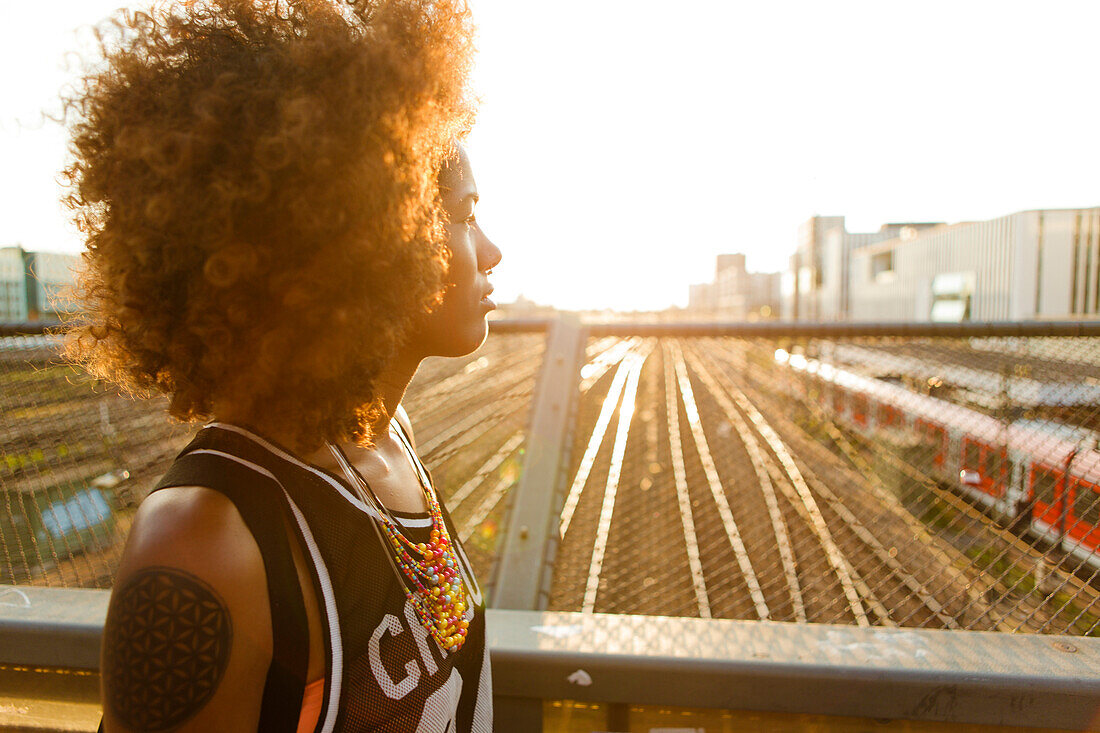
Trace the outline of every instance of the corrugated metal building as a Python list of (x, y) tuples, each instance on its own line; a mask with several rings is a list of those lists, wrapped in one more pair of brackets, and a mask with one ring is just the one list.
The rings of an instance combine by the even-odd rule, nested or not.
[(895, 237), (852, 250), (850, 266), (850, 319), (866, 321), (1002, 321), (1093, 318), (1100, 314), (1100, 207), (1082, 209), (1038, 210), (1019, 212), (987, 221), (943, 225), (923, 230), (901, 230)]
[(0, 248), (0, 321), (17, 322), (32, 320), (57, 318), (59, 313), (71, 311), (75, 304), (65, 296), (74, 281), (74, 271), (80, 258), (73, 254), (28, 251), (18, 246)]

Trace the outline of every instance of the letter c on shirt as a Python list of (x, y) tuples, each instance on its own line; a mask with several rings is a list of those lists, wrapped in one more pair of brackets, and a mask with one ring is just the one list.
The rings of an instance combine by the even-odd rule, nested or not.
[(380, 641), (383, 634), (388, 632), (391, 636), (395, 636), (404, 630), (398, 618), (391, 614), (386, 614), (371, 636), (368, 646), (368, 654), (371, 669), (383, 693), (392, 699), (401, 699), (416, 687), (420, 678), (420, 671), (415, 660), (408, 661), (404, 666), (407, 676), (399, 682), (395, 682), (389, 675), (382, 663), (380, 652)]

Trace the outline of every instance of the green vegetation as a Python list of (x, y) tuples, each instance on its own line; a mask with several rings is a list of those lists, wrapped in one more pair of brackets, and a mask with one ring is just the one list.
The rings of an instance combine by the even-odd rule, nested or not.
[(27, 385), (37, 389), (40, 383), (58, 380), (70, 380), (74, 382), (93, 383), (94, 379), (84, 372), (72, 366), (56, 364), (58, 365), (22, 365), (16, 370), (4, 372), (0, 372), (0, 385), (7, 387), (16, 387), (20, 385)]
[(83, 441), (72, 445), (62, 442), (43, 449), (38, 447), (22, 452), (8, 452), (0, 453), (0, 476), (13, 474), (19, 471), (31, 468), (36, 468), (40, 470), (51, 465), (59, 465), (65, 463), (66, 459), (86, 456), (93, 452), (92, 447)]
[(1003, 553), (989, 546), (975, 547), (966, 548), (966, 555), (971, 558), (975, 566), (982, 569), (999, 586), (1005, 589), (1005, 595), (1020, 597), (1030, 596), (1045, 609), (1054, 609), (1052, 628), (1072, 630), (1087, 636), (1100, 637), (1100, 615), (1083, 607), (1074, 596), (1061, 590), (1050, 593), (1043, 590), (1034, 573), (1005, 558)]
[(957, 526), (957, 521), (959, 517), (959, 513), (956, 509), (937, 499), (933, 499), (918, 516), (926, 526), (942, 534), (948, 533), (953, 527)]

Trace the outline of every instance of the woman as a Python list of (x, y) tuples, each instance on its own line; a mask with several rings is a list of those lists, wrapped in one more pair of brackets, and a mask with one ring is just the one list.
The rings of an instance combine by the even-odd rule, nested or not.
[(464, 87), (472, 51), (466, 11), (449, 2), (337, 3), (333, 0), (182, 3), (118, 19), (116, 35), (103, 38), (104, 57), (70, 101), (74, 141), (70, 201), (87, 236), (84, 321), (73, 325), (68, 353), (92, 371), (141, 394), (167, 394), (173, 416), (209, 422), (180, 455), (135, 516), (107, 615), (102, 660), (104, 730), (255, 731), (491, 731), (491, 690), (480, 589), (415, 449), (400, 400), (423, 357), (469, 354), (486, 338), (490, 270), (501, 257), (473, 216), (477, 194), (467, 155), (456, 143), (472, 118)]

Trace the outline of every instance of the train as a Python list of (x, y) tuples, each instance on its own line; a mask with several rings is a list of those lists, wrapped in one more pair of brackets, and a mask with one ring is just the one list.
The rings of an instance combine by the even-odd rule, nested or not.
[(819, 400), (839, 422), (867, 437), (922, 446), (919, 470), (939, 481), (952, 486), (1006, 524), (1021, 528), (1093, 567), (1100, 570), (1100, 449), (1095, 432), (1072, 426), (1044, 421), (1022, 420), (1006, 423), (970, 408), (916, 392), (886, 380), (863, 376), (828, 363), (778, 349), (774, 356), (776, 364), (800, 378), (794, 381), (804, 397)]

